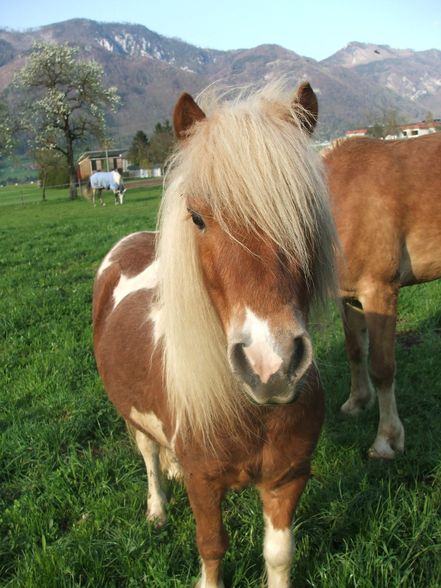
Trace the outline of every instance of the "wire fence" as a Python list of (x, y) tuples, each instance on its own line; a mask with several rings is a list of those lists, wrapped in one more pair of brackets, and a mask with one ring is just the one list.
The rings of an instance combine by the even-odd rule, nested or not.
[[(34, 202), (39, 202), (43, 200), (43, 187), (36, 181), (31, 183), (0, 186), (0, 206), (15, 204), (26, 204)], [(153, 177), (151, 178), (124, 178), (124, 184), (127, 189), (162, 186), (163, 182), (163, 177)], [(70, 187), (68, 183), (46, 186), (45, 193), (45, 200), (51, 201), (61, 199), (65, 199)], [(90, 199), (87, 192), (87, 181), (77, 183), (78, 196), (86, 199)]]

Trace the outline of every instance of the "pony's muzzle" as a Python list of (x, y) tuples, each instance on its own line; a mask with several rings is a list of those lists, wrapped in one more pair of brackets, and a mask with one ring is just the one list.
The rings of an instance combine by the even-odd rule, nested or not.
[(308, 335), (304, 334), (293, 338), (285, 346), (284, 352), (279, 354), (268, 346), (246, 345), (240, 342), (232, 345), (230, 349), (230, 363), (234, 372), (246, 385), (246, 389), (253, 401), (259, 404), (275, 404), (290, 403), (295, 399), (297, 385), (311, 364), (312, 360), (312, 345)]

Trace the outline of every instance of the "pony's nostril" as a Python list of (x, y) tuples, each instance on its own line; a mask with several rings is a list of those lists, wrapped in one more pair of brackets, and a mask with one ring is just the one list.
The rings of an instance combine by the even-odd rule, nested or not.
[(247, 383), (251, 385), (255, 385), (256, 376), (245, 354), (244, 349), (244, 343), (236, 343), (232, 348), (230, 354), (231, 362), (234, 368), (234, 371), (244, 379)]
[(290, 376), (294, 376), (304, 364), (307, 359), (309, 347), (307, 343), (306, 337), (302, 336), (294, 337), (293, 347), (293, 351), (290, 363), (288, 372)]

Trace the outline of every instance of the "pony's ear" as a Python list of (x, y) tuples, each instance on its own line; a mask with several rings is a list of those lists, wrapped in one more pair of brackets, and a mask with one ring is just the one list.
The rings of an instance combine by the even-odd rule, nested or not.
[(205, 118), (205, 114), (188, 93), (183, 93), (179, 99), (175, 107), (173, 117), (173, 124), (176, 136), (179, 139), (185, 139), (191, 127), (197, 122)]
[(312, 134), (317, 122), (318, 114), (318, 103), (317, 98), (309, 82), (305, 81), (300, 84), (294, 97), (292, 107), (297, 114), (301, 125), (308, 134)]

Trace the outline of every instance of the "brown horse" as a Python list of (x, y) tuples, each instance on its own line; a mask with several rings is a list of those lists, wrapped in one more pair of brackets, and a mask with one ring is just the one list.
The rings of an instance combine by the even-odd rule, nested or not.
[(311, 302), (325, 298), (333, 284), (336, 234), (329, 208), (321, 160), (311, 148), (309, 135), (317, 118), (317, 100), (310, 86), (305, 82), (291, 101), (274, 85), (251, 95), (226, 98), (201, 108), (187, 93), (180, 98), (174, 111), (174, 126), (179, 142), (169, 169), (159, 217), (159, 232), (131, 234), (113, 247), (99, 268), (94, 289), (94, 345), (98, 368), (110, 398), (133, 431), (148, 474), (147, 518), (162, 524), (166, 519), (165, 497), (160, 485), (160, 463), (182, 473), (197, 526), (197, 544), (202, 559), (201, 588), (222, 587), (220, 565), (228, 543), (221, 515), (221, 503), (226, 491), (256, 484), (261, 496), (265, 522), (264, 554), (269, 587), (288, 587), (293, 546), (290, 527), (296, 505), (310, 475), (310, 460), (320, 432), (323, 416), (323, 397), (306, 325)]
[(370, 457), (393, 458), (396, 451), (404, 450), (404, 429), (397, 412), (395, 397), (395, 367), (394, 350), (398, 294), (400, 287), (429, 281), (441, 277), (441, 132), (410, 140), (386, 141), (364, 138), (348, 139), (338, 143), (325, 154), (325, 159), (335, 219), (343, 253), (339, 271), (347, 354), (350, 362), (352, 383), (349, 397), (342, 407), (344, 413), (355, 415), (372, 404), (375, 396), (368, 371), (368, 356), (370, 352), (371, 379), (378, 393), (380, 415), (377, 436), (370, 450)]

